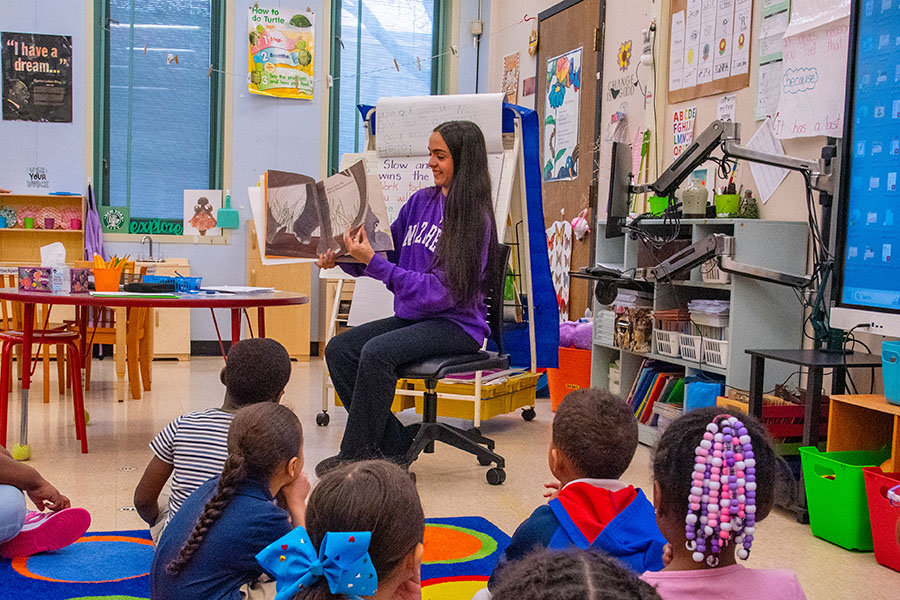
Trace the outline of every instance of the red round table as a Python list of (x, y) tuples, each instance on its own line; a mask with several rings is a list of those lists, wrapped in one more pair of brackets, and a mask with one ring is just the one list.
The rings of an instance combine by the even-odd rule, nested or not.
[[(32, 342), (35, 308), (36, 304), (57, 305), (70, 305), (79, 308), (89, 307), (126, 308), (218, 308), (231, 310), (231, 342), (238, 343), (241, 335), (241, 314), (244, 309), (258, 308), (258, 337), (265, 337), (265, 308), (305, 304), (310, 300), (306, 295), (290, 292), (276, 292), (245, 294), (215, 293), (182, 294), (175, 298), (138, 296), (93, 296), (87, 293), (73, 293), (57, 294), (30, 292), (7, 288), (0, 290), (0, 301), (18, 302), (24, 304), (23, 317), (22, 384), (21, 389), (22, 417), (20, 435), (20, 444), (27, 445), (27, 403), (31, 380)], [(79, 329), (82, 333), (81, 346), (82, 357), (86, 356), (87, 310), (78, 310)]]

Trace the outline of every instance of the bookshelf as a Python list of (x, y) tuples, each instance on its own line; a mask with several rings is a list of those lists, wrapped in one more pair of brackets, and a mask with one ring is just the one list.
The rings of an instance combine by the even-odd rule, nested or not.
[[(750, 357), (744, 351), (751, 348), (802, 348), (804, 316), (802, 308), (791, 288), (733, 275), (729, 283), (703, 282), (699, 266), (693, 270), (687, 280), (654, 284), (652, 310), (665, 310), (685, 306), (693, 299), (718, 299), (730, 301), (728, 361), (724, 368), (662, 355), (657, 351), (655, 338), (649, 352), (639, 353), (622, 349), (600, 340), (595, 332), (592, 356), (592, 387), (609, 388), (609, 365), (618, 360), (620, 367), (621, 395), (627, 397), (645, 359), (653, 359), (684, 368), (686, 376), (724, 377), (727, 386), (745, 390), (750, 388)], [(735, 261), (794, 274), (805, 274), (807, 267), (808, 230), (806, 222), (728, 219), (682, 219), (679, 233), (693, 243), (715, 232), (735, 237)], [(638, 240), (628, 236), (605, 239), (606, 222), (600, 221), (595, 231), (597, 263), (620, 265), (626, 270), (648, 265), (638, 265)], [(778, 369), (766, 373), (766, 390), (784, 380), (791, 372), (790, 365), (780, 365)], [(643, 444), (655, 445), (659, 433), (652, 427), (639, 423), (639, 439)], [(656, 219), (642, 224), (663, 236), (669, 228)], [(603, 309), (594, 299), (594, 314)]]
[[(34, 229), (26, 229), (18, 222), (15, 226), (0, 229), (0, 262), (7, 264), (40, 264), (40, 247), (58, 241), (65, 245), (67, 262), (83, 259), (84, 247), (84, 232), (85, 202), (83, 196), (69, 195), (0, 194), (0, 208), (10, 208), (18, 217), (23, 214), (23, 210), (34, 219)], [(44, 216), (53, 216), (55, 223), (53, 230), (44, 229)], [(72, 216), (80, 219), (82, 225), (75, 229), (70, 229)]]

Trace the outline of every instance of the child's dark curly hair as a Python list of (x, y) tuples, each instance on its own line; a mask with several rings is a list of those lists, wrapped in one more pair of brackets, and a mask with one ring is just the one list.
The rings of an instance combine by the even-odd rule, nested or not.
[(784, 472), (783, 463), (775, 455), (768, 432), (758, 419), (740, 411), (718, 407), (708, 407), (690, 411), (669, 425), (659, 440), (653, 460), (653, 475), (660, 488), (661, 496), (657, 503), (657, 510), (668, 512), (673, 511), (682, 517), (687, 514), (695, 460), (695, 450), (702, 439), (708, 425), (719, 415), (728, 415), (736, 417), (744, 424), (751, 439), (756, 465), (755, 477), (756, 485), (756, 521), (762, 520), (770, 511), (774, 504), (777, 486)]
[(492, 600), (661, 600), (653, 587), (644, 581), (614, 558), (595, 550), (582, 550), (573, 548), (565, 550), (539, 550), (520, 560), (508, 564), (499, 574), (497, 583), (492, 590)]
[(582, 477), (602, 479), (619, 479), (630, 464), (638, 444), (638, 431), (633, 412), (623, 399), (605, 390), (594, 388), (584, 388), (569, 393), (558, 408), (552, 424), (552, 444), (571, 461)]
[(243, 340), (232, 346), (227, 355), (227, 360), (221, 378), (234, 402), (240, 406), (261, 402), (273, 402), (278, 400), (281, 393), (289, 381), (291, 372), (291, 361), (286, 349), (276, 340), (265, 338), (252, 338)]

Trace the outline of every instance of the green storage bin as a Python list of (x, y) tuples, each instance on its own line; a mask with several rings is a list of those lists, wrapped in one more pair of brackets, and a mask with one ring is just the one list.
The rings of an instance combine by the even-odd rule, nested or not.
[(800, 447), (801, 460), (812, 533), (816, 536), (850, 550), (873, 551), (873, 546), (866, 492), (862, 467), (881, 465), (890, 455), (890, 450), (826, 452), (820, 452), (817, 447)]

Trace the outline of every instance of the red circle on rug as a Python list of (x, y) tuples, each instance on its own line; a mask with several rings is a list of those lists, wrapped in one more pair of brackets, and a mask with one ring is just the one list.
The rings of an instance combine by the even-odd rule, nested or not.
[(424, 550), (423, 563), (448, 561), (464, 559), (480, 551), (483, 545), (481, 540), (468, 533), (447, 527), (426, 526), (424, 536)]

